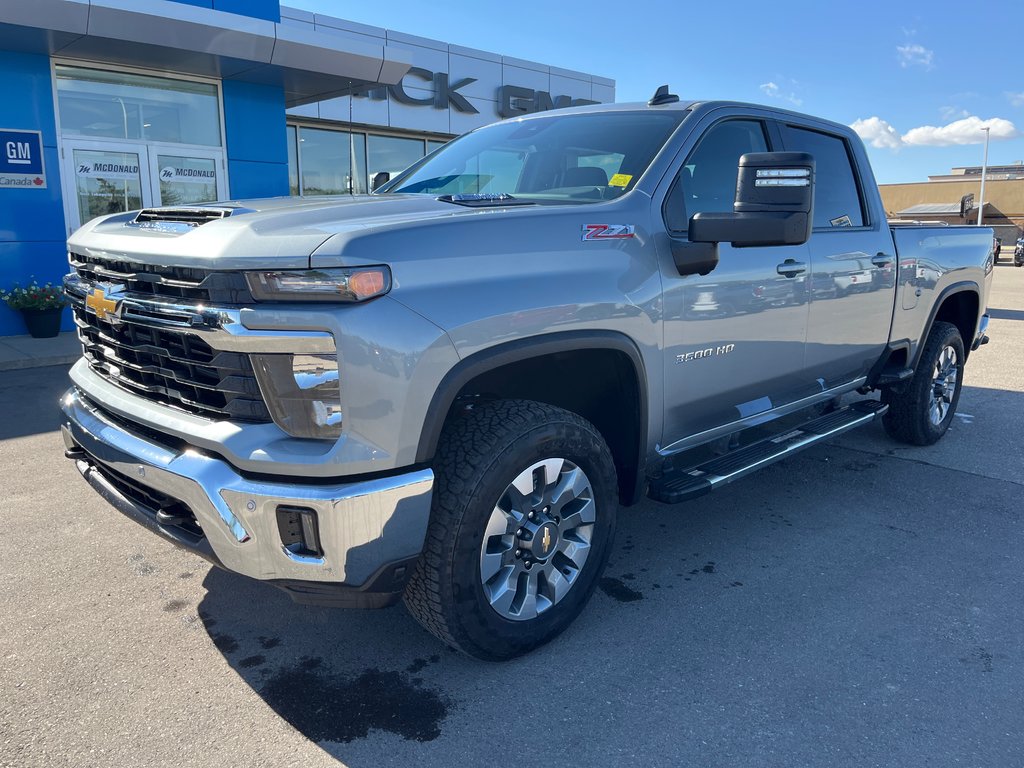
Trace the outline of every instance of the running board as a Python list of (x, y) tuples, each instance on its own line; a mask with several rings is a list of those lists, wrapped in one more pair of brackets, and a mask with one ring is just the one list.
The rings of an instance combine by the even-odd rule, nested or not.
[(787, 432), (765, 439), (688, 469), (669, 472), (651, 481), (648, 496), (653, 500), (669, 504), (678, 503), (696, 498), (810, 446), (868, 423), (881, 416), (888, 410), (888, 404), (869, 400), (858, 402), (805, 423)]

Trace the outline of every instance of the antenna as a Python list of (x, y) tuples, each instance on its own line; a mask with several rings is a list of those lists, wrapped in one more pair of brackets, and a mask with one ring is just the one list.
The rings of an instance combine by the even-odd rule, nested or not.
[(656, 91), (655, 95), (648, 102), (649, 106), (657, 106), (665, 104), (674, 103), (679, 101), (678, 95), (669, 93), (669, 87), (667, 84), (659, 87)]

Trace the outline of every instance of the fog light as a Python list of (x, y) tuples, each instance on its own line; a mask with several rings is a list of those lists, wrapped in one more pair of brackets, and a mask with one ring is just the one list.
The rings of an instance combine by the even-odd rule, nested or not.
[(282, 430), (295, 437), (335, 439), (341, 435), (342, 421), (338, 364), (336, 355), (283, 354), (256, 354), (251, 356), (262, 394), (273, 419)]

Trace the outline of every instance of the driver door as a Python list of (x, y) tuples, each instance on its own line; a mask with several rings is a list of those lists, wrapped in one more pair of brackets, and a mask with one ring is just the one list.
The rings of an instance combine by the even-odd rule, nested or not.
[(708, 275), (680, 275), (671, 252), (672, 247), (687, 246), (688, 219), (698, 211), (723, 212), (733, 211), (739, 158), (744, 154), (779, 149), (770, 138), (770, 121), (746, 115), (721, 119), (707, 126), (678, 169), (661, 208), (668, 238), (659, 238), (659, 254), (664, 280), (665, 417), (662, 450), (665, 454), (685, 449), (732, 430), (722, 428), (745, 419), (757, 423), (757, 417), (808, 394), (804, 360), (808, 315), (807, 281), (810, 261), (806, 245), (734, 248), (726, 242), (718, 245), (719, 263)]

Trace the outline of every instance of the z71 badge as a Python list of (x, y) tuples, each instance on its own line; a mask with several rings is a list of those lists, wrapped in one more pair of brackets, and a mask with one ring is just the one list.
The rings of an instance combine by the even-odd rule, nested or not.
[(593, 240), (620, 239), (635, 237), (635, 225), (609, 224), (591, 224), (582, 226), (582, 240), (586, 241)]

